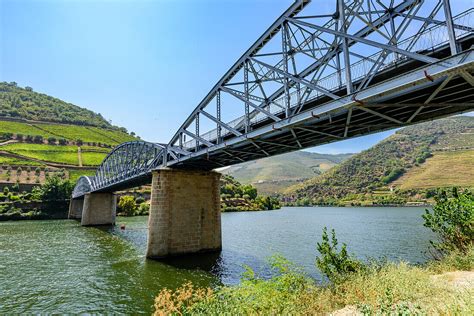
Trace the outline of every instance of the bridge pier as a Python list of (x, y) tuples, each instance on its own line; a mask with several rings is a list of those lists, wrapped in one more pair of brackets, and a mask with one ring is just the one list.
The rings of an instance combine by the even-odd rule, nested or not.
[(83, 209), (82, 213), (81, 224), (83, 226), (108, 225), (115, 225), (116, 209), (116, 195), (112, 193), (87, 193), (84, 197)]
[(161, 258), (186, 254), (219, 251), (222, 249), (221, 234), (220, 201), (220, 174), (215, 172), (168, 169), (162, 169), (153, 172), (150, 214), (148, 224), (148, 235), (147, 258)]
[(70, 219), (81, 219), (82, 217), (83, 208), (84, 202), (84, 198), (79, 198), (81, 199), (71, 199), (70, 201), (68, 217)]

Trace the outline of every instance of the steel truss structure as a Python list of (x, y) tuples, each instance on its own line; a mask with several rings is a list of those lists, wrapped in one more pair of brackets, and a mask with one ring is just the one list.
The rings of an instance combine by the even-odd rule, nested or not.
[[(237, 61), (192, 112), (167, 145), (160, 145), (141, 142), (123, 144), (115, 149), (104, 161), (92, 182), (92, 191), (110, 190), (138, 183), (150, 175), (152, 169), (164, 167), (211, 169), (407, 125), (434, 119), (474, 109), (474, 7), (453, 18), (448, 0), (334, 0), (334, 11), (320, 14), (319, 9), (310, 9), (310, 0), (296, 0)], [(143, 145), (154, 149), (156, 153), (153, 160), (151, 152), (142, 152)]]

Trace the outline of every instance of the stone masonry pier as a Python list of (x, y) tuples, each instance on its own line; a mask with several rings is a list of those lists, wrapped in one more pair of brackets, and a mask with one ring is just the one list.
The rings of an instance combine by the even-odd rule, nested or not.
[(219, 251), (222, 249), (221, 234), (220, 201), (219, 186), (220, 174), (215, 172), (168, 169), (153, 171), (150, 214), (148, 225), (148, 235), (147, 258), (161, 258), (186, 254)]
[(70, 200), (68, 218), (71, 219), (81, 219), (82, 217), (83, 206), (84, 202), (84, 198), (80, 198), (82, 199), (72, 199)]
[(109, 225), (115, 225), (116, 209), (116, 195), (112, 193), (88, 193), (84, 196), (83, 211), (82, 209), (81, 225), (84, 226)]

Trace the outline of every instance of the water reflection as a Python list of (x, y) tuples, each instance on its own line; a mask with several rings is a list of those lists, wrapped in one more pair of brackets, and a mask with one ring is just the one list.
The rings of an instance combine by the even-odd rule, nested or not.
[[(245, 264), (264, 276), (269, 276), (271, 272), (266, 260), (273, 254), (279, 253), (301, 266), (313, 277), (320, 278), (314, 266), (316, 252), (315, 247), (324, 226), (336, 229), (341, 242), (347, 242), (349, 250), (362, 258), (387, 256), (389, 260), (406, 260), (414, 263), (425, 261), (423, 253), (427, 248), (432, 234), (422, 226), (422, 208), (287, 208), (276, 212), (232, 213), (222, 215), (223, 249), (221, 253), (195, 255), (161, 261), (145, 259), (147, 227), (147, 217), (118, 218), (118, 225), (114, 227), (81, 227), (77, 221), (29, 221), (0, 223), (0, 314), (37, 313), (151, 313), (154, 296), (164, 287), (175, 288), (189, 281), (201, 286), (238, 283)], [(120, 229), (121, 223), (126, 226), (125, 230)]]

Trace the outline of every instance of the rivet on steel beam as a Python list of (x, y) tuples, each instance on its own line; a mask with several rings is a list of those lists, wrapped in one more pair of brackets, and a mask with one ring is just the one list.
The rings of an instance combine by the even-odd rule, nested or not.
[(434, 82), (434, 78), (430, 75), (428, 73), (425, 69), (424, 72), (424, 74), (427, 79), (432, 82)]
[(354, 96), (353, 94), (352, 98), (352, 102), (353, 101), (362, 106), (363, 106), (366, 104), (362, 101), (357, 99), (355, 94)]

